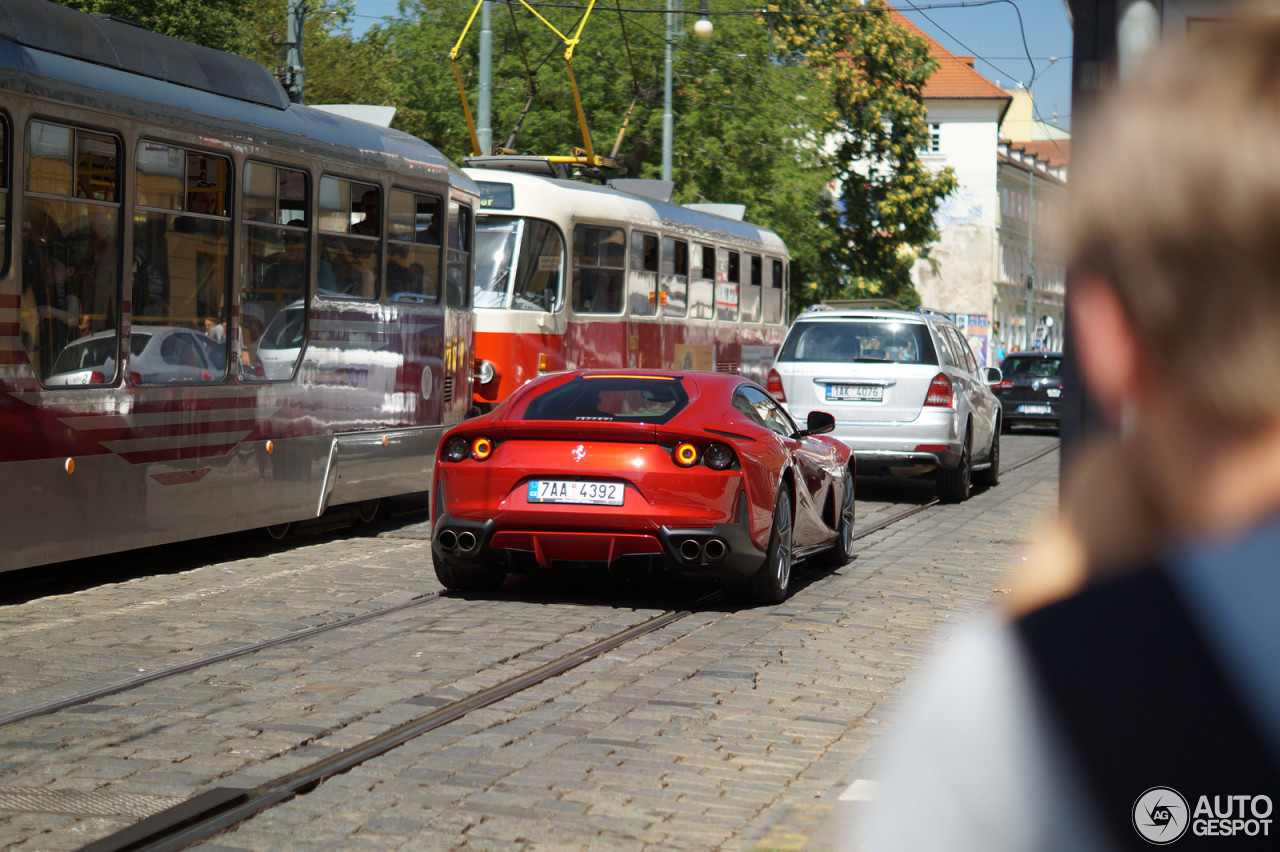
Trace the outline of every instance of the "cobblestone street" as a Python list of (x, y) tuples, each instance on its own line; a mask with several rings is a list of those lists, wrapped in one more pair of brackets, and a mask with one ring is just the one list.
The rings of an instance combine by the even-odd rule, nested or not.
[[(225, 850), (686, 850), (819, 849), (838, 794), (892, 720), (901, 686), (957, 624), (997, 598), (1036, 523), (1056, 509), (1058, 454), (1050, 452), (961, 504), (935, 506), (859, 540), (856, 559), (836, 571), (801, 571), (791, 599), (773, 607), (703, 609), (556, 677), (418, 737), (204, 843), (203, 848)], [(387, 615), (44, 716), (0, 726), (0, 842), (16, 850), (72, 850), (212, 787), (247, 787), (325, 757), (444, 703), (490, 686), (513, 673), (677, 606), (665, 595), (605, 581), (577, 586), (527, 580), (488, 598), (439, 597)], [(411, 524), (385, 535), (323, 538), (261, 556), (0, 607), (0, 715), (215, 653), (438, 592), (424, 530)], [(859, 482), (858, 529), (896, 513), (900, 485)], [(1006, 437), (1006, 466), (1057, 443), (1035, 434)]]

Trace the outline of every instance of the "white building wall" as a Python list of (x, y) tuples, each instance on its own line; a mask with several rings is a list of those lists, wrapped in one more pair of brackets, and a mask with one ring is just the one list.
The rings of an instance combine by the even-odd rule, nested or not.
[(924, 305), (950, 313), (989, 315), (993, 312), (997, 236), (1000, 214), (996, 158), (1000, 107), (988, 101), (975, 102), (936, 100), (927, 102), (927, 122), (939, 124), (939, 152), (922, 154), (921, 161), (935, 172), (949, 165), (955, 172), (958, 188), (943, 201), (935, 217), (940, 234), (938, 242), (927, 248), (913, 266), (913, 281)]

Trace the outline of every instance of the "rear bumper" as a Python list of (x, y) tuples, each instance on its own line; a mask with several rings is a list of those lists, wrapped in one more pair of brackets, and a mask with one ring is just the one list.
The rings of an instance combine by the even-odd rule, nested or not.
[[(1001, 406), (1002, 416), (1005, 423), (1044, 423), (1057, 425), (1060, 421), (1060, 403), (1056, 401), (1041, 400), (1031, 401), (1007, 401), (1001, 400)], [(1030, 412), (1018, 410), (1027, 406), (1034, 406), (1048, 409), (1048, 411)]]
[(951, 469), (959, 465), (963, 450), (963, 437), (954, 431), (955, 415), (949, 408), (937, 411), (925, 411), (915, 421), (892, 423), (838, 421), (833, 436), (847, 444), (854, 452), (859, 471), (879, 471), (895, 468), (917, 468), (923, 472), (930, 468), (941, 467)]
[[(656, 525), (648, 529), (593, 529), (502, 528), (495, 519), (477, 520), (451, 517), (445, 513), (436, 520), (432, 540), (432, 553), (438, 558), (467, 566), (498, 563), (517, 568), (534, 564), (549, 570), (576, 565), (594, 565), (616, 571), (660, 569), (693, 579), (730, 580), (750, 576), (762, 566), (765, 554), (753, 544), (746, 522), (733, 521), (706, 527), (680, 528)], [(739, 517), (745, 517), (745, 497)]]

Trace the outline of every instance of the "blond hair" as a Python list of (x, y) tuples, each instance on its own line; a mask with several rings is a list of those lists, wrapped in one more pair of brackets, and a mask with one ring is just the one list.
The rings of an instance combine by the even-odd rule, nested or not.
[(1073, 165), (1068, 251), (1073, 273), (1099, 275), (1111, 283), (1126, 308), (1148, 363), (1172, 377), (1208, 418), (1224, 425), (1247, 428), (1280, 421), (1280, 14), (1256, 14), (1212, 27), (1143, 59), (1144, 66), (1089, 113)]

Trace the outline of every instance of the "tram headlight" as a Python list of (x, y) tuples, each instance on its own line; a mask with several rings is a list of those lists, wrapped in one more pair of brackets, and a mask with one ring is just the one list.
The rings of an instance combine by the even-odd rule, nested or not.
[(698, 462), (699, 452), (697, 445), (688, 442), (684, 442), (676, 446), (672, 453), (674, 461), (681, 467), (690, 467)]
[(475, 373), (478, 380), (481, 385), (486, 385), (492, 383), (496, 377), (496, 371), (492, 363), (486, 360), (481, 359), (477, 359), (475, 363)]
[(726, 445), (718, 443), (711, 443), (704, 452), (704, 459), (707, 466), (714, 470), (725, 470), (733, 465), (735, 458), (733, 451)]
[(450, 462), (459, 462), (470, 456), (470, 445), (467, 439), (460, 436), (456, 436), (449, 439), (445, 446), (443, 454), (443, 460)]

